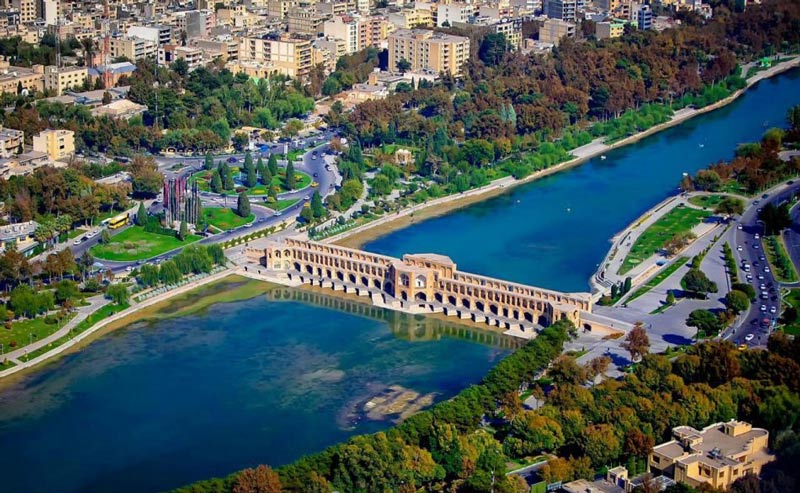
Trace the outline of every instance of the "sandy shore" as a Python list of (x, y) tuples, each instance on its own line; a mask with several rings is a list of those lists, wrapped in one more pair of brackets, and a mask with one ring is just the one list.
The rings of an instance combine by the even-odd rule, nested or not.
[(390, 233), (410, 226), (421, 221), (446, 214), (450, 212), (507, 192), (511, 188), (525, 184), (579, 165), (593, 158), (615, 149), (631, 144), (671, 127), (678, 125), (696, 116), (716, 110), (729, 104), (746, 92), (746, 90), (758, 82), (784, 72), (800, 65), (800, 57), (796, 57), (791, 60), (778, 64), (767, 70), (757, 73), (747, 81), (747, 86), (724, 99), (703, 108), (676, 112), (670, 121), (660, 124), (611, 144), (590, 143), (572, 151), (577, 157), (547, 169), (536, 172), (523, 179), (504, 178), (480, 189), (438, 199), (403, 210), (389, 217), (379, 219), (324, 240), (331, 243), (352, 248), (360, 248), (367, 243)]

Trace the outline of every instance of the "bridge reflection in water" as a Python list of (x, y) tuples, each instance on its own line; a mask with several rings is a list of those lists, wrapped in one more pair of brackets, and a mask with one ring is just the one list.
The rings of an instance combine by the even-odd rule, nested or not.
[(471, 341), (492, 347), (513, 350), (525, 344), (525, 340), (495, 331), (486, 330), (463, 323), (456, 323), (442, 316), (409, 314), (375, 306), (362, 298), (340, 294), (333, 295), (327, 294), (320, 288), (308, 287), (298, 288), (282, 287), (278, 286), (269, 290), (265, 295), (268, 300), (275, 301), (300, 302), (368, 318), (386, 323), (394, 336), (400, 339), (410, 341), (434, 341), (447, 337)]

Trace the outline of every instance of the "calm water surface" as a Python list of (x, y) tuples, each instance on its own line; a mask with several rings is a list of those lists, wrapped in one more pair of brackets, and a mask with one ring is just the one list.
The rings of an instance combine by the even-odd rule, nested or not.
[(800, 68), (779, 77), (762, 82), (728, 106), (696, 118), (633, 144), (608, 153), (606, 160), (594, 159), (583, 165), (514, 189), (504, 195), (390, 234), (365, 245), (366, 250), (400, 257), (404, 253), (436, 252), (450, 256), (463, 270), (564, 291), (587, 291), (589, 279), (607, 252), (610, 238), (651, 207), (676, 191), (683, 172), (692, 173), (718, 160), (730, 158), (738, 144), (757, 140), (769, 126), (786, 127), (785, 117), (788, 107), (800, 103)]
[[(277, 302), (261, 297), (246, 301), (214, 305), (208, 313), (130, 327), (99, 340), (80, 353), (69, 356), (0, 395), (0, 492), (156, 492), (260, 463), (281, 464), (340, 441), (353, 434), (377, 431), (391, 425), (390, 421), (370, 421), (357, 412), (366, 400), (393, 384), (424, 394), (435, 392), (439, 399), (450, 397), (470, 383), (478, 381), (509, 349), (448, 337), (437, 340), (446, 324), (371, 308), (372, 318), (295, 301)], [(480, 337), (502, 344), (505, 338), (478, 333)]]
[[(333, 298), (317, 297), (312, 304), (297, 301), (278, 302), (262, 298), (215, 305), (206, 313), (134, 326), (106, 337), (0, 393), (0, 475), (3, 492), (154, 492), (259, 463), (281, 464), (353, 435), (385, 428), (389, 421), (368, 421), (357, 412), (365, 401), (391, 384), (446, 398), (475, 381), (509, 351), (501, 340), (489, 340), (489, 345), (441, 335), (453, 331), (435, 322), (371, 311), (355, 306), (336, 311), (326, 307), (342, 304)], [(508, 194), (440, 218), (424, 222), (370, 243), (367, 248), (381, 253), (434, 252), (450, 255), (462, 269), (563, 290), (587, 290), (587, 280), (605, 254), (610, 237), (655, 203), (674, 192), (682, 172), (693, 172), (714, 161), (729, 158), (737, 144), (757, 139), (768, 126), (783, 125), (787, 107), (800, 103), (800, 69), (762, 83), (732, 105), (607, 155), (582, 166), (513, 190)], [(492, 338), (460, 329), (456, 335), (485, 341)]]

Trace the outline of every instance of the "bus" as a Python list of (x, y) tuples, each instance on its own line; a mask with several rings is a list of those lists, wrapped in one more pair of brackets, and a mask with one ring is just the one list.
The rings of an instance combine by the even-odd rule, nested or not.
[(127, 225), (129, 222), (129, 213), (125, 213), (114, 217), (109, 220), (108, 225), (108, 229), (117, 229)]

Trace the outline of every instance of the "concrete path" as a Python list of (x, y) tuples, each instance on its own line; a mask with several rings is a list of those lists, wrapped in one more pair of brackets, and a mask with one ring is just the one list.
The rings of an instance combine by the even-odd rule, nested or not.
[(92, 313), (111, 302), (102, 295), (98, 295), (87, 299), (89, 305), (76, 308), (77, 314), (59, 330), (48, 336), (38, 340), (33, 343), (6, 353), (3, 357), (13, 361), (17, 364), (22, 364), (21, 358), (24, 359), (27, 354), (48, 345), (66, 335), (76, 326), (85, 319)]

